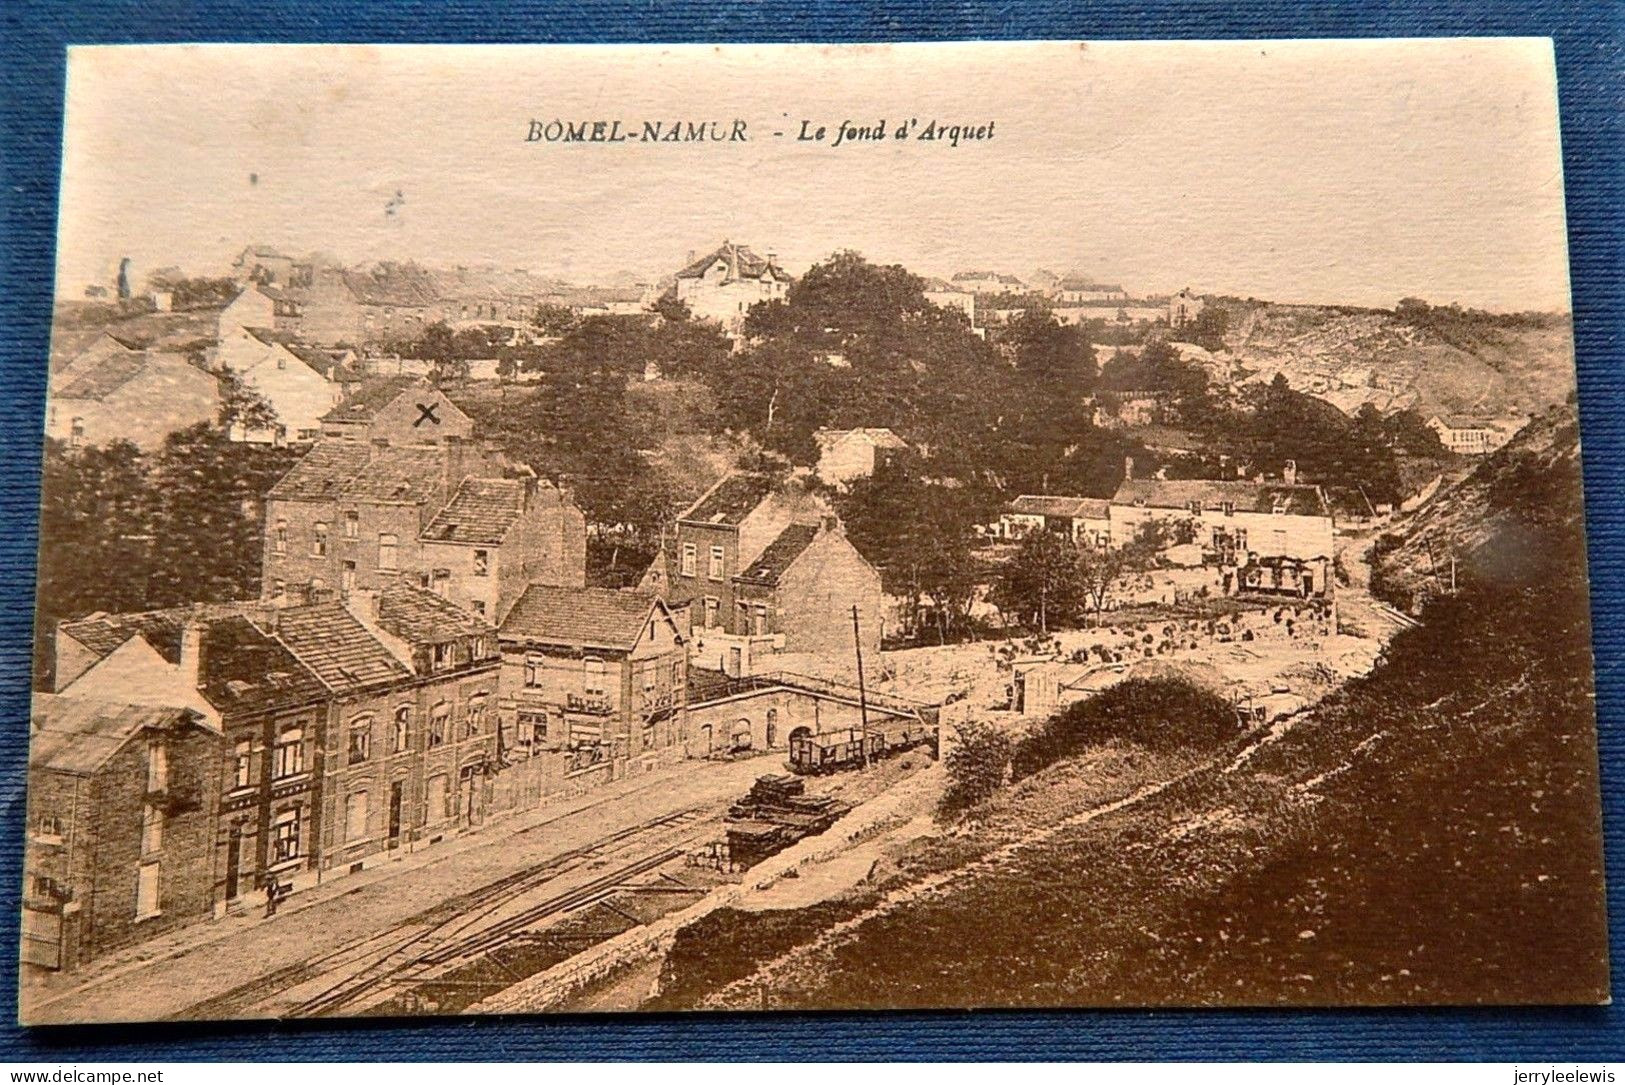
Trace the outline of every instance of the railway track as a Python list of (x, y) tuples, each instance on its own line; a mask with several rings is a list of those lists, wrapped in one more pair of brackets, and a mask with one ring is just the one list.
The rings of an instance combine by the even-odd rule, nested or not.
[[(613, 868), (583, 884), (564, 891), (493, 922), (485, 922), (515, 901), (566, 872), (625, 845), (629, 840), (655, 832), (672, 833), (702, 818), (707, 808), (697, 807), (629, 827), (586, 847), (566, 852), (540, 866), (494, 883), (480, 892), (481, 905), (409, 933), (386, 946), (381, 957), (335, 984), (279, 1013), (285, 1019), (331, 1016), (386, 989), (395, 989), (423, 978), (430, 971), (476, 958), (504, 945), (547, 918), (581, 908), (609, 897), (628, 881), (681, 857), (681, 846), (666, 847)], [(341, 950), (330, 956), (336, 958), (349, 950)]]

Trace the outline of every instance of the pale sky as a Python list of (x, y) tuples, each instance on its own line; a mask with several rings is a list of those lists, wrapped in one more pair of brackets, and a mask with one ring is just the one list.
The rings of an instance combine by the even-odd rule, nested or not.
[[(943, 278), (961, 269), (1074, 271), (1122, 283), (1133, 293), (1218, 292), (1287, 301), (1390, 305), (1404, 295), (1493, 309), (1567, 309), (1569, 300), (1554, 61), (1545, 39), (1449, 39), (1421, 41), (658, 47), (109, 46), (71, 50), (57, 282), (70, 296), (111, 277), (124, 254), (140, 274), (171, 263), (194, 273), (217, 273), (249, 241), (356, 262), (379, 258), (519, 267), (586, 283), (624, 271), (653, 281), (726, 238), (775, 253), (793, 273), (842, 247)], [(683, 144), (525, 142), (530, 121), (616, 119), (637, 131), (645, 121), (745, 120), (748, 142)], [(840, 123), (995, 124), (993, 139), (956, 146), (915, 140), (830, 146)], [(831, 129), (825, 144), (795, 141), (802, 119)]]

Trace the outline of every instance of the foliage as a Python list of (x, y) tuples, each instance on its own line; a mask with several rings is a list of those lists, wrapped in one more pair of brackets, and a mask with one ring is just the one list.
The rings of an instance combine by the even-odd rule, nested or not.
[(222, 369), (218, 375), (220, 401), (217, 410), (216, 423), (221, 431), (229, 434), (234, 427), (240, 427), (247, 432), (276, 431), (279, 427), (279, 418), (274, 405), (238, 374), (229, 369)]
[(1062, 759), (1078, 755), (1089, 747), (1112, 741), (1125, 741), (1157, 751), (1210, 748), (1239, 734), (1239, 724), (1233, 706), (1222, 697), (1190, 682), (1169, 678), (1131, 678), (1111, 686), (1100, 693), (1061, 710), (1017, 746), (1012, 755), (1012, 772), (1015, 779), (1025, 778)]
[(971, 720), (955, 725), (956, 740), (945, 756), (944, 763), (948, 781), (939, 805), (938, 817), (948, 818), (984, 801), (1003, 786), (1009, 771), (1013, 747), (1010, 738), (1000, 730), (987, 722)]
[(1078, 547), (1060, 534), (1044, 530), (1034, 530), (1022, 540), (1016, 554), (998, 570), (991, 585), (989, 598), (1005, 616), (1042, 633), (1047, 632), (1052, 624), (1063, 628), (1083, 610), (1085, 599), (1084, 589), (1078, 573)]
[(1228, 329), (1228, 311), (1220, 305), (1210, 304), (1202, 309), (1193, 323), (1190, 338), (1191, 342), (1211, 352), (1226, 350), (1225, 335)]

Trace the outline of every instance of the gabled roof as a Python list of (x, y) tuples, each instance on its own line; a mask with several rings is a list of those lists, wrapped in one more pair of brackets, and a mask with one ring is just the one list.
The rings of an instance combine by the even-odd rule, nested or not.
[(675, 277), (679, 279), (700, 278), (720, 260), (728, 264), (728, 272), (725, 281), (733, 281), (741, 279), (760, 279), (769, 274), (778, 281), (789, 283), (792, 278), (775, 264), (760, 256), (747, 247), (725, 241), (720, 247), (677, 272)]
[(281, 643), (243, 616), (215, 620), (204, 628), (200, 646), (200, 688), (207, 700), (224, 714), (256, 712), (319, 700), (328, 693), (325, 684)]
[(144, 731), (171, 730), (201, 721), (200, 714), (185, 708), (130, 705), (91, 698), (36, 693), (33, 698), (29, 750), (29, 769), (45, 769), (83, 776), (93, 775), (125, 745)]
[[(158, 362), (166, 360), (176, 364), (195, 368), (184, 354), (134, 350), (122, 341), (110, 336), (125, 349), (94, 360), (86, 360), (70, 367), (53, 392), (57, 398), (101, 400), (120, 389)], [(199, 368), (198, 373), (205, 378), (209, 375)]]
[(142, 636), (164, 660), (172, 664), (179, 661), (181, 633), (188, 621), (206, 622), (242, 613), (251, 604), (244, 602), (200, 603), (151, 611), (116, 614), (98, 613), (79, 619), (59, 623), (58, 630), (84, 646), (99, 658), (105, 657), (134, 636)]
[(888, 428), (880, 427), (867, 427), (847, 430), (818, 430), (814, 436), (821, 447), (827, 447), (849, 437), (858, 436), (868, 439), (876, 448), (897, 450), (907, 448), (907, 443)]
[(473, 544), (501, 542), (519, 519), (524, 507), (524, 482), (516, 479), (472, 478), (462, 480), (449, 503), (435, 514), (419, 536), (427, 541)]
[(1110, 502), (1103, 499), (1047, 495), (1020, 495), (1008, 504), (1007, 509), (1010, 513), (1065, 518), (1103, 520), (1108, 519)]
[(371, 449), (372, 457), (355, 475), (342, 492), (346, 499), (384, 503), (421, 504), (441, 492), (444, 453), (435, 447), (390, 447)]
[(393, 636), (414, 645), (437, 644), (467, 636), (487, 636), (495, 632), (495, 627), (438, 595), (401, 580), (386, 585), (380, 592), (378, 599), (378, 625)]
[(339, 601), (333, 600), (280, 609), (260, 614), (257, 624), (271, 634), (328, 687), (340, 691), (411, 677), (412, 672)]
[(770, 475), (740, 472), (725, 476), (686, 510), (677, 517), (678, 521), (702, 524), (737, 525), (766, 499), (776, 488), (776, 480)]
[(429, 387), (428, 382), (417, 376), (397, 375), (376, 378), (363, 383), (323, 417), (322, 422), (339, 423), (364, 423), (370, 420), (408, 389), (418, 386)]
[(266, 346), (279, 346), (325, 377), (334, 379), (334, 371), (339, 369), (347, 352), (331, 350), (300, 341), (290, 334), (260, 327), (245, 327), (244, 331)]
[(338, 440), (319, 441), (268, 492), (268, 498), (282, 500), (325, 500), (337, 498), (368, 462), (373, 451), (368, 445)]
[(639, 592), (590, 587), (576, 588), (531, 584), (512, 608), (500, 627), (501, 638), (534, 643), (581, 647), (595, 647), (628, 651), (635, 646), (650, 618), (656, 611), (670, 619), (663, 605), (655, 596)]
[(736, 579), (767, 585), (776, 585), (784, 574), (819, 535), (819, 528), (814, 525), (792, 525), (779, 534), (762, 552)]
[(1240, 480), (1168, 480), (1147, 479), (1124, 481), (1112, 499), (1112, 505), (1142, 505), (1159, 508), (1188, 509), (1196, 501), (1203, 510), (1220, 510), (1227, 504), (1239, 511), (1271, 513), (1279, 504), (1287, 514), (1311, 516), (1329, 515), (1323, 494), (1318, 486), (1269, 481), (1259, 482)]

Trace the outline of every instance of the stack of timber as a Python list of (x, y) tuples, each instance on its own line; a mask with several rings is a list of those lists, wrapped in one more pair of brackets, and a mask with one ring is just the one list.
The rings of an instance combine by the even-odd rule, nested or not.
[(736, 869), (748, 868), (808, 836), (824, 832), (851, 809), (851, 805), (828, 796), (805, 794), (805, 780), (792, 775), (779, 774), (760, 776), (745, 797), (731, 807), (728, 814), (727, 833), (730, 857)]

